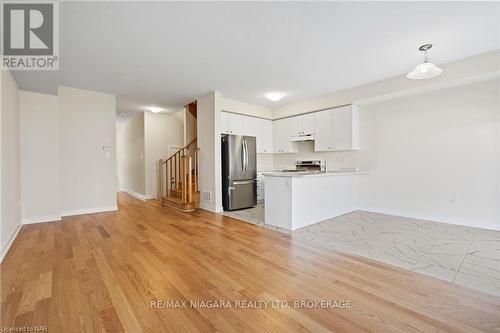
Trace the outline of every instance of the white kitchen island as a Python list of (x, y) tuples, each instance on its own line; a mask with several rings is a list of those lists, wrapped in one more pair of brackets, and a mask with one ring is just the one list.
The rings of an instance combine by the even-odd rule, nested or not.
[(328, 219), (354, 211), (359, 209), (359, 197), (358, 192), (359, 177), (368, 172), (303, 172), (271, 172), (264, 173), (265, 181), (265, 224), (288, 230), (294, 230)]

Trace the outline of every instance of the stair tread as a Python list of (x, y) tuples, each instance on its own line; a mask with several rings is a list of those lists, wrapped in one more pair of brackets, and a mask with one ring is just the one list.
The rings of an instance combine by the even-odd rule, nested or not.
[(173, 202), (182, 204), (183, 202), (182, 203), (182, 198), (172, 197), (165, 197), (165, 201), (166, 200)]
[[(179, 198), (170, 196), (170, 197), (167, 196), (163, 198), (166, 200), (170, 200), (170, 201), (182, 203), (182, 198)], [(193, 197), (199, 195), (199, 191), (197, 192), (193, 192)]]

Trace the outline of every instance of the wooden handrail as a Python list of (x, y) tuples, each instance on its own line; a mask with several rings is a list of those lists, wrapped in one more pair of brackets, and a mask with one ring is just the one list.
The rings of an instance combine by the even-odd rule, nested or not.
[(198, 179), (199, 170), (198, 165), (198, 149), (196, 145), (198, 139), (194, 139), (165, 160), (159, 159), (159, 193), (162, 203), (168, 198), (174, 195), (184, 204), (193, 204), (193, 192), (199, 192)]
[(197, 138), (196, 138), (189, 143), (183, 147), (181, 148), (175, 153), (171, 156), (165, 160), (161, 160), (163, 161), (162, 163), (166, 164), (168, 161), (175, 157), (175, 156), (183, 151), (190, 149), (190, 147), (196, 143), (197, 142)]

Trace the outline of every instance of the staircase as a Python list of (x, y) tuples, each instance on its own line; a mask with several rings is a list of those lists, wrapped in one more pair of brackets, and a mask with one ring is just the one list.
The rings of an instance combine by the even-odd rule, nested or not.
[(199, 202), (200, 198), (198, 184), (198, 156), (197, 139), (194, 140), (171, 156), (166, 160), (159, 160), (159, 195), (162, 204), (179, 210), (185, 212), (193, 211), (199, 207)]

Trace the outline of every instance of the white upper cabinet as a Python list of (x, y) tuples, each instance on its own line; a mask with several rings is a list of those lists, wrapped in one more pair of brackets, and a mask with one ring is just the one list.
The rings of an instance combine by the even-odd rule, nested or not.
[(270, 120), (257, 118), (253, 118), (257, 120), (256, 121), (256, 128), (257, 132), (256, 136), (257, 140), (257, 153), (273, 153), (273, 122)]
[(295, 142), (291, 142), (290, 139), (291, 136), (297, 135), (296, 117), (291, 117), (273, 121), (274, 152), (275, 153), (288, 153), (297, 151)]
[(225, 134), (244, 135), (256, 137), (257, 149), (257, 153), (273, 153), (273, 122), (270, 120), (227, 112), (221, 112), (221, 133)]
[(221, 112), (221, 133), (229, 134), (255, 136), (257, 143), (257, 153), (297, 153), (297, 142), (290, 141), (291, 137), (303, 135), (314, 134), (314, 151), (336, 151), (359, 150), (359, 124), (358, 105), (349, 105), (272, 121), (260, 118), (227, 112)]
[(311, 113), (299, 116), (301, 123), (301, 129), (302, 135), (307, 134), (315, 134), (315, 113)]
[(331, 151), (354, 150), (359, 150), (359, 118), (358, 107), (355, 105), (349, 105), (315, 113), (315, 151)]
[(225, 112), (221, 112), (220, 121), (221, 119), (221, 133), (224, 134), (230, 134), (229, 121), (229, 119), (230, 113)]
[[(221, 112), (221, 134), (229, 134), (248, 135), (246, 131), (244, 118), (248, 118), (242, 115), (226, 112)], [(250, 118), (252, 117), (247, 117)]]
[(307, 114), (301, 115), (288, 118), (293, 129), (292, 132), (292, 136), (304, 135), (309, 134), (314, 134), (315, 128), (315, 113), (309, 113)]
[(320, 111), (315, 113), (315, 136), (314, 147), (315, 151), (330, 151), (332, 146), (332, 142), (333, 114), (331, 110), (326, 110), (324, 111)]
[(248, 117), (242, 115), (230, 113), (229, 116), (229, 127), (231, 134), (244, 135), (248, 135), (248, 128), (245, 123), (245, 118), (247, 118)]
[(359, 116), (358, 107), (355, 105), (350, 105), (346, 106), (333, 109), (333, 150), (359, 150)]

